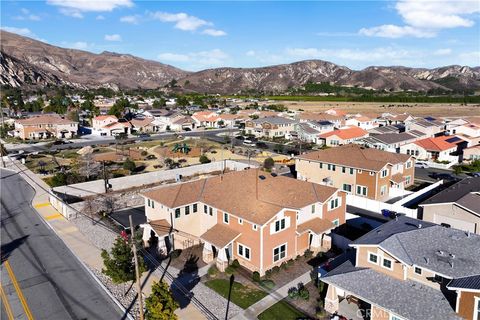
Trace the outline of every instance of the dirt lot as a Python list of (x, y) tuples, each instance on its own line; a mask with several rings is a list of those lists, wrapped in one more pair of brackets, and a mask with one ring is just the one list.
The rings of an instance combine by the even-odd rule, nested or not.
[(275, 101), (275, 103), (282, 104), (291, 109), (295, 110), (302, 109), (306, 111), (318, 112), (327, 110), (331, 108), (338, 108), (344, 110), (349, 113), (381, 113), (385, 112), (400, 113), (409, 113), (413, 115), (422, 116), (428, 115), (435, 116), (476, 116), (480, 115), (480, 105), (470, 105), (464, 106), (457, 104), (441, 104), (413, 103), (409, 104), (405, 103), (379, 103), (371, 102), (367, 103), (357, 102), (339, 102), (317, 101), (310, 101), (306, 102), (298, 101)]

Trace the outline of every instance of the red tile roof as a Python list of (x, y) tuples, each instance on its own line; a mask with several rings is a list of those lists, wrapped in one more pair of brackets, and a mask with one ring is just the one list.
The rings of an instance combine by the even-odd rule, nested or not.
[(364, 136), (368, 135), (368, 132), (361, 128), (356, 126), (350, 126), (352, 127), (342, 129), (338, 129), (330, 132), (325, 133), (319, 136), (321, 138), (326, 138), (334, 135), (344, 140), (363, 137)]
[(434, 138), (428, 138), (416, 141), (414, 143), (423, 148), (427, 150), (436, 151), (443, 151), (451, 149), (456, 147), (456, 144), (445, 141), (447, 137), (436, 137)]

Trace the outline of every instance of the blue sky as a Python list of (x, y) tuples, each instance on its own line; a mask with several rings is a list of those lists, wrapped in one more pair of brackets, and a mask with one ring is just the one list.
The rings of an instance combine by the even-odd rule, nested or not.
[(261, 1), (155, 1), (109, 0), (98, 1), (82, 0), (48, 0), (44, 1), (1, 1), (1, 28), (60, 46), (85, 50), (97, 53), (108, 51), (127, 53), (173, 65), (188, 70), (197, 70), (219, 66), (251, 67), (293, 62), (308, 59), (322, 59), (346, 66), (353, 69), (360, 69), (372, 65), (402, 65), (416, 67), (434, 67), (453, 64), (480, 66), (480, 0), (462, 1), (411, 0), (387, 1)]

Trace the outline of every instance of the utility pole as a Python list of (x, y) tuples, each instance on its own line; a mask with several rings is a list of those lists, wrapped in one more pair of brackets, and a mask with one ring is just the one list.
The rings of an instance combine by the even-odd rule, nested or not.
[(132, 221), (132, 217), (133, 216), (129, 215), (129, 219), (130, 227), (131, 234), (130, 235), (132, 244), (132, 248), (134, 255), (135, 268), (136, 276), (137, 291), (139, 304), (140, 320), (144, 320), (144, 315), (143, 306), (142, 295), (140, 279), (139, 269), (137, 256), (137, 252), (135, 243), (134, 232), (135, 231), (133, 225)]
[(1, 117), (2, 135), (0, 138), (2, 139), (2, 141), (0, 143), (0, 153), (1, 158), (2, 166), (4, 169), (6, 167), (5, 162), (3, 157), (8, 155), (6, 149), (3, 144), (3, 133), (5, 132), (5, 126), (3, 110), (3, 104), (0, 105)]
[(109, 184), (108, 177), (106, 170), (106, 166), (105, 161), (102, 161), (103, 169), (103, 177), (104, 183), (105, 193), (108, 193), (109, 188)]

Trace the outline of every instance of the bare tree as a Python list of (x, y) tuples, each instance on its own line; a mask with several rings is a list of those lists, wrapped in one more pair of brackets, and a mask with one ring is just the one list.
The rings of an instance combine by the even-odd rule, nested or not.
[(88, 198), (88, 199), (84, 201), (83, 210), (87, 216), (88, 215), (92, 220), (92, 224), (96, 223), (95, 222), (95, 216), (97, 212), (97, 206), (94, 200), (90, 198)]
[(91, 153), (87, 153), (81, 157), (80, 163), (79, 170), (78, 169), (79, 174), (85, 177), (89, 180), (91, 176), (95, 176), (99, 174), (101, 170), (101, 165), (93, 159), (93, 157)]

